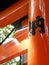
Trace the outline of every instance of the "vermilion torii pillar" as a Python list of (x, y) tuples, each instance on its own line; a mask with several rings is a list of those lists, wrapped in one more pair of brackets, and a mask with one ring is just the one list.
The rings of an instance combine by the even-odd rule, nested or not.
[(45, 22), (46, 24), (45, 19), (45, 7), (44, 0), (30, 0), (29, 4), (30, 2), (29, 7), (29, 37), (30, 43), (28, 49), (28, 65), (49, 65), (49, 63), (48, 56), (49, 58), (48, 53), (48, 48), (49, 44), (48, 46), (45, 33), (45, 26), (46, 28)]

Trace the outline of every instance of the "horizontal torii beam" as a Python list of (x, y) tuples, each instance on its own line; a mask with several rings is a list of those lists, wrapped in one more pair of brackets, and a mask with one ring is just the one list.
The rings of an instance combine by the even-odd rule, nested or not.
[[(16, 32), (16, 33), (15, 37), (17, 38), (10, 41), (6, 43), (8, 44), (4, 44), (0, 46), (0, 64), (1, 64), (16, 57), (22, 55), (20, 54), (24, 54), (27, 53), (28, 47), (27, 43), (29, 43), (29, 39), (27, 39), (28, 35), (28, 27), (24, 28)], [(21, 36), (19, 35), (22, 34)], [(19, 43), (18, 41), (19, 39)], [(24, 37), (24, 38), (23, 39), (23, 37)], [(21, 39), (20, 40), (20, 38), (21, 38)], [(24, 41), (24, 39), (25, 39), (25, 40)], [(23, 40), (23, 41), (22, 42), (22, 40)]]
[[(20, 19), (28, 14), (28, 2), (30, 1), (26, 0), (20, 0), (8, 8), (1, 12), (0, 13), (0, 27), (3, 27), (12, 23)], [(4, 21), (4, 25), (3, 23)]]
[(1, 46), (0, 47), (0, 64), (1, 64), (14, 58), (21, 55), (22, 54), (28, 53), (27, 52), (28, 47), (27, 43), (29, 43), (27, 38), (26, 40), (22, 41), (20, 45), (19, 42), (17, 40), (13, 40), (9, 42), (8, 43)]

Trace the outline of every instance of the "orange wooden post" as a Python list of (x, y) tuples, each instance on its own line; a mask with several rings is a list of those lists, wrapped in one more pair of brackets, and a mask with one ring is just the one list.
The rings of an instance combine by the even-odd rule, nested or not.
[(28, 65), (49, 65), (49, 63), (48, 56), (49, 58), (48, 54), (47, 49), (48, 51), (48, 45), (46, 41), (43, 39), (46, 39), (45, 30), (45, 11), (44, 4), (43, 0), (30, 0), (29, 7), (29, 36), (30, 42), (28, 50)]

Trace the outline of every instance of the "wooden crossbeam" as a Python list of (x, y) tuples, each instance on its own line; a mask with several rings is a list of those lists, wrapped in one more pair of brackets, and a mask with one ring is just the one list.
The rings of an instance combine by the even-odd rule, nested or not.
[(21, 41), (28, 38), (28, 27), (21, 29), (16, 32), (15, 34), (15, 38), (20, 41), (18, 42), (22, 42)]
[[(17, 40), (14, 39), (8, 42), (6, 43), (8, 44), (1, 45), (0, 48), (0, 64), (12, 59), (16, 57), (22, 55), (20, 54), (24, 54), (27, 53), (28, 47), (27, 43), (29, 43), (28, 38), (27, 40), (28, 37), (28, 27), (22, 29), (18, 31), (17, 30), (15, 37)], [(17, 41), (18, 39), (19, 41), (20, 42)], [(26, 40), (24, 40), (25, 38)], [(20, 35), (21, 34), (23, 35)], [(24, 37), (24, 38), (23, 39), (23, 37)], [(22, 42), (22, 40), (23, 40), (23, 41)], [(20, 43), (21, 43), (21, 44), (20, 45)]]
[[(28, 2), (30, 1), (26, 0), (19, 0), (19, 1), (11, 6), (5, 10), (1, 12), (0, 13), (0, 27), (3, 27), (16, 21), (17, 20), (18, 20), (28, 14)], [(3, 23), (4, 21), (4, 25)]]
[(28, 45), (27, 46), (28, 40), (27, 38), (26, 40), (22, 41), (20, 45), (16, 39), (16, 41), (14, 40), (11, 41), (6, 44), (5, 44), (1, 46), (0, 47), (0, 64), (1, 64), (16, 57), (22, 55), (20, 54), (24, 54), (27, 53)]

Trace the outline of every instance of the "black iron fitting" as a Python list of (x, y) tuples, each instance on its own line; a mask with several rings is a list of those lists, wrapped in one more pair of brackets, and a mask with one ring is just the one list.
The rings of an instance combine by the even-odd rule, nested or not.
[(42, 34), (44, 34), (45, 30), (44, 25), (44, 18), (42, 18), (39, 16), (37, 16), (35, 21), (29, 22), (29, 30), (30, 34), (35, 35), (36, 34), (36, 30), (39, 26), (40, 28), (39, 32)]

